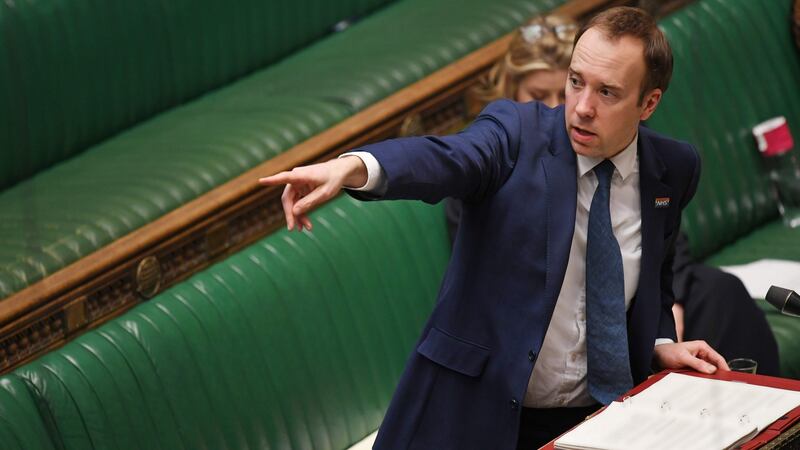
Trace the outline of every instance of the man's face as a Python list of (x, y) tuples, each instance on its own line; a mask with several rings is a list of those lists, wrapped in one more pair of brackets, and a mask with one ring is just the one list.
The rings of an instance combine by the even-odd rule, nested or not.
[(590, 157), (610, 158), (626, 148), (635, 136), (639, 122), (648, 118), (655, 109), (661, 96), (659, 88), (645, 94), (643, 101), (639, 104), (640, 91), (646, 70), (644, 59), (644, 44), (634, 37), (624, 36), (615, 41), (610, 40), (598, 29), (590, 28), (581, 37), (577, 43), (572, 56), (566, 87), (566, 125), (570, 140), (576, 153)]

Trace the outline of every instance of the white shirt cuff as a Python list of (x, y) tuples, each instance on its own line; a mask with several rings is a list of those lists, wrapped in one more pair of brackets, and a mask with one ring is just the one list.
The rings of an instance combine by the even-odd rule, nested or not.
[(675, 342), (671, 339), (667, 338), (657, 338), (655, 341), (654, 347), (655, 346), (656, 346), (664, 344), (672, 344)]
[(380, 164), (372, 154), (368, 152), (358, 151), (344, 153), (338, 157), (341, 158), (351, 156), (355, 156), (360, 158), (365, 165), (367, 170), (367, 181), (362, 187), (345, 187), (348, 189), (355, 191), (362, 191), (372, 193), (380, 186), (383, 184), (383, 176)]

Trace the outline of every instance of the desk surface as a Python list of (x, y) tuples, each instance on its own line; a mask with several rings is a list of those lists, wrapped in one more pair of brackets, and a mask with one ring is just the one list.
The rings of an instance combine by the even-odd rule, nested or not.
[[(768, 376), (726, 371), (719, 371), (711, 376), (688, 370), (666, 370), (654, 375), (622, 396), (623, 397), (635, 395), (658, 381), (671, 372), (718, 380), (743, 382), (751, 384), (791, 390), (800, 391), (800, 380), (772, 377)], [(741, 450), (752, 450), (763, 446), (791, 428), (800, 420), (800, 407), (797, 407), (773, 423), (750, 441), (742, 446)], [(542, 450), (554, 450), (554, 442), (557, 438), (540, 448)], [(793, 432), (800, 433), (800, 429), (794, 427)]]

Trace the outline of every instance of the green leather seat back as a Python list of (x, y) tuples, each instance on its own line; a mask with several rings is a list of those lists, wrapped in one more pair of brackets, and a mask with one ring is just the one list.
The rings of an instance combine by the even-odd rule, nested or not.
[[(662, 20), (660, 24), (673, 46), (675, 65), (672, 83), (649, 124), (653, 128), (696, 145), (702, 156), (703, 170), (697, 194), (684, 213), (683, 227), (688, 232), (694, 255), (704, 258), (765, 223), (777, 219), (777, 204), (751, 132), (752, 126), (776, 116), (786, 116), (797, 140), (800, 135), (800, 57), (791, 37), (789, 16), (792, 0), (699, 0)], [(800, 250), (794, 256), (800, 260)]]
[(274, 61), (331, 32), (331, 27), (341, 20), (363, 15), (392, 0), (309, 0), (305, 2), (244, 0), (233, 3), (189, 0), (113, 2), (38, 0), (0, 3), (0, 105), (0, 148), (4, 149), (0, 168), (0, 190), (75, 154), (125, 128), (158, 112), (184, 102)]
[[(684, 213), (682, 226), (688, 234), (694, 255), (715, 266), (747, 263), (763, 258), (776, 258), (800, 261), (800, 230), (785, 228), (778, 217), (778, 207), (762, 160), (751, 132), (752, 127), (775, 116), (785, 116), (796, 139), (800, 136), (800, 58), (790, 31), (790, 15), (792, 0), (698, 0), (661, 21), (660, 25), (667, 35), (674, 51), (675, 67), (672, 83), (649, 124), (653, 128), (696, 144), (703, 161), (703, 169), (697, 194)], [(760, 300), (778, 344), (782, 376), (800, 378), (800, 364), (797, 341), (798, 320), (783, 316)]]
[(753, 231), (749, 234), (733, 243), (728, 245), (708, 258), (705, 263), (718, 266), (744, 264), (766, 258), (800, 261), (800, 229), (785, 227), (781, 221), (775, 220)]
[(350, 27), (241, 80), (180, 107), (173, 108), (7, 190), (0, 195), (0, 300), (90, 253), (331, 126), (402, 87), (408, 85), (511, 30), (535, 12), (552, 9), (564, 0), (404, 0), (390, 5)]
[(763, 300), (757, 300), (757, 303), (765, 313), (768, 322), (778, 344), (780, 356), (780, 364), (781, 376), (787, 378), (800, 379), (800, 361), (797, 360), (800, 355), (800, 343), (797, 338), (798, 326), (798, 322), (797, 318), (783, 315), (775, 308)]
[(22, 379), (14, 375), (7, 375), (0, 378), (0, 448), (7, 450), (48, 450), (57, 448), (51, 439), (51, 434), (55, 430), (51, 427), (45, 426), (45, 422), (37, 406), (35, 397), (30, 388)]
[[(315, 45), (283, 62), (264, 75), (270, 79), (270, 88), (276, 92), (306, 92), (318, 98), (325, 98), (347, 107), (350, 112), (354, 113), (385, 97), (509, 32), (536, 13), (548, 11), (562, 4), (566, 0), (496, 0), (489, 2), (478, 0), (406, 0), (397, 2), (373, 15), (346, 32), (331, 36), (323, 45)], [(292, 76), (302, 72), (302, 77)]]
[(449, 254), (443, 207), (407, 202), (359, 203), (345, 195), (313, 215), (314, 233), (278, 232), (55, 351), (14, 372), (34, 385), (67, 449), (112, 448), (210, 448), (217, 449), (296, 448), (332, 449), (345, 448), (377, 429), (407, 357), (433, 305)]

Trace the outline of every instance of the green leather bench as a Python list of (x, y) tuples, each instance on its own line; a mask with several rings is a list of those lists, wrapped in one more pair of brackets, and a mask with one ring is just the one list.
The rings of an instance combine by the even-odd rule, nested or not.
[[(92, 5), (46, 2), (0, 5), (0, 26), (6, 37), (0, 45), (0, 107), (0, 144), (5, 149), (0, 174), (0, 300), (150, 221), (513, 29), (531, 14), (561, 4), (563, 0), (436, 1), (410, 0), (391, 2), (356, 0), (345, 3), (238, 3), (235, 8), (186, 2)], [(297, 237), (279, 233), (66, 346), (0, 378), (0, 448), (345, 448), (378, 427), (408, 352), (430, 308), (448, 255), (441, 209), (418, 205), (362, 206), (346, 198), (320, 213), (314, 236)], [(340, 33), (329, 34), (330, 26), (339, 19), (373, 13)], [(298, 259), (318, 255), (305, 278), (294, 278)], [(355, 267), (361, 257), (368, 258), (368, 266)], [(360, 226), (371, 221), (375, 225), (363, 233)], [(345, 256), (354, 268), (340, 264)]]
[[(126, 2), (96, 3), (45, 1), (0, 3), (0, 117), (0, 146), (3, 150), (0, 178), (0, 300), (20, 290), (206, 192), (508, 32), (534, 12), (551, 9), (565, 0), (365, 0), (293, 2), (246, 1), (228, 5), (210, 1)], [(343, 31), (331, 34), (331, 27), (341, 19), (361, 18)]]
[(56, 448), (50, 435), (57, 430), (47, 426), (39, 408), (38, 399), (34, 397), (35, 393), (27, 384), (24, 379), (12, 375), (0, 378), (0, 445), (5, 449), (14, 450), (18, 449), (47, 450)]
[[(659, 22), (672, 44), (675, 60), (675, 71), (669, 90), (651, 120), (649, 126), (695, 144), (702, 155), (703, 170), (697, 193), (685, 212), (682, 225), (689, 236), (694, 255), (712, 265), (742, 264), (763, 258), (776, 258), (800, 261), (800, 229), (789, 229), (781, 224), (777, 202), (751, 132), (752, 126), (776, 116), (785, 116), (796, 140), (800, 137), (800, 56), (791, 35), (790, 18), (793, 0), (698, 0)], [(760, 300), (779, 343), (782, 375), (800, 379), (800, 320), (783, 316)]]
[[(302, 234), (275, 233), (117, 318), (0, 379), (0, 441), (4, 448), (44, 449), (55, 448), (346, 448), (378, 427), (403, 365), (431, 308), (449, 255), (442, 207), (408, 202), (359, 203), (344, 196), (314, 213), (315, 232)], [(775, 77), (798, 76), (797, 57), (779, 35), (780, 11), (790, 0), (701, 0), (661, 22), (676, 46), (676, 80), (651, 125), (697, 143), (704, 157), (705, 172), (697, 199), (686, 213), (686, 225), (698, 255), (718, 264), (729, 249), (744, 245), (741, 255), (773, 255), (768, 248), (785, 243), (781, 254), (793, 259), (792, 232), (779, 227), (770, 194), (735, 188), (725, 176), (722, 146), (741, 161), (742, 178), (758, 188), (757, 156), (750, 156), (749, 126), (734, 113), (701, 101), (709, 83), (733, 83), (740, 74), (720, 71), (719, 62), (691, 47), (699, 44), (688, 34), (705, 32), (713, 23), (735, 28), (703, 43), (705, 50), (721, 57), (723, 44), (737, 49), (735, 27), (716, 16), (775, 25), (759, 25), (767, 51), (785, 56), (787, 73)], [(787, 350), (788, 339), (799, 326), (788, 318), (769, 316), (780, 342), (784, 368), (796, 369), (796, 352)], [(742, 110), (755, 108), (746, 97), (759, 85), (750, 80), (741, 99), (726, 94), (725, 101), (741, 101)], [(765, 92), (777, 90), (776, 102), (797, 102), (780, 87), (764, 85)], [(702, 77), (682, 71), (689, 63), (707, 72)], [(798, 114), (784, 113), (796, 129)], [(730, 5), (745, 8), (745, 15), (727, 10)], [(778, 114), (767, 107), (759, 113)]]
[(409, 202), (361, 203), (344, 196), (314, 214), (314, 234), (278, 232), (51, 353), (0, 378), (0, 445), (3, 449), (180, 448), (246, 449), (251, 448), (344, 449), (378, 428), (405, 361), (432, 306), (450, 253), (442, 207)]

